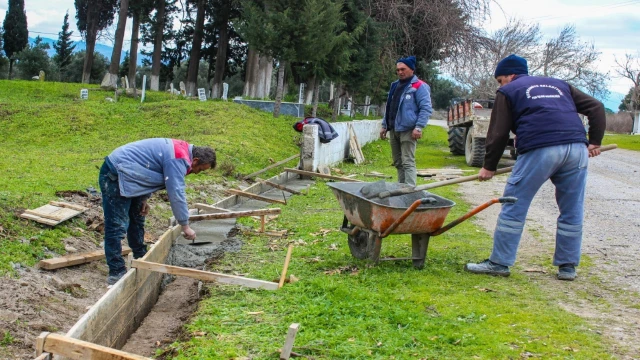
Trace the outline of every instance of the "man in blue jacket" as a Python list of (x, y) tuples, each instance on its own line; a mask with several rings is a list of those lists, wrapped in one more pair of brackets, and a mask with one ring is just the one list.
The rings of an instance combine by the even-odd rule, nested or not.
[[(575, 267), (580, 263), (584, 198), (589, 157), (598, 156), (606, 125), (605, 109), (601, 102), (561, 80), (552, 78), (528, 76), (527, 61), (522, 57), (511, 55), (499, 62), (495, 71), (495, 77), (500, 86), (496, 94), (486, 141), (486, 154), (483, 167), (479, 173), (479, 181), (489, 180), (493, 177), (499, 160), (509, 139), (509, 131), (516, 133), (518, 158), (504, 191), (504, 196), (517, 197), (517, 202), (503, 205), (495, 228), (493, 249), (490, 258), (480, 263), (468, 263), (464, 269), (473, 273), (503, 276), (510, 276), (509, 267), (514, 264), (529, 207), (537, 191), (547, 180), (551, 180), (556, 190), (556, 199), (560, 212), (557, 222), (556, 243), (553, 265), (559, 267), (557, 279), (572, 281), (577, 277)], [(588, 138), (578, 113), (588, 116), (589, 124)]]
[(125, 262), (121, 254), (121, 240), (126, 236), (135, 259), (145, 255), (144, 232), (145, 217), (149, 210), (147, 201), (153, 192), (166, 188), (173, 214), (182, 229), (185, 239), (194, 240), (197, 234), (189, 225), (189, 214), (186, 198), (184, 177), (189, 174), (195, 174), (216, 166), (216, 155), (214, 150), (208, 147), (198, 147), (181, 140), (162, 138), (152, 138), (138, 141), (121, 146), (106, 157), (100, 171), (99, 182), (102, 194), (102, 202), (105, 222), (104, 233), (104, 243), (106, 259), (109, 268), (108, 285), (115, 284), (126, 272)]
[(422, 136), (423, 129), (427, 124), (429, 118), (433, 111), (431, 102), (429, 85), (419, 79), (414, 74), (417, 59), (413, 56), (399, 59), (396, 65), (398, 80), (391, 84), (386, 105), (385, 115), (382, 122), (382, 128), (380, 134), (380, 139), (386, 139), (388, 132), (392, 151), (393, 165), (397, 170), (399, 183), (405, 183), (412, 186), (416, 186), (417, 173), (416, 169), (415, 154), (417, 142)]

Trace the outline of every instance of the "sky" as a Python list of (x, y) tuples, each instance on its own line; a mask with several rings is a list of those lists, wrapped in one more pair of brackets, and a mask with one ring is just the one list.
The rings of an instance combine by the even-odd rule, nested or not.
[[(527, 22), (539, 24), (542, 34), (548, 38), (557, 36), (561, 28), (568, 24), (575, 25), (577, 34), (581, 41), (590, 42), (602, 53), (598, 67), (600, 71), (609, 72), (611, 79), (608, 87), (610, 91), (626, 94), (631, 86), (631, 82), (615, 76), (615, 58), (622, 59), (626, 53), (633, 54), (640, 52), (640, 0), (493, 0), (491, 7), (491, 18), (484, 22), (484, 28), (489, 32), (494, 31), (504, 26), (509, 18), (521, 19)], [(74, 31), (74, 40), (81, 40), (76, 27), (74, 0), (25, 0), (28, 25), (31, 37), (40, 36), (56, 39), (61, 27), (65, 12), (69, 11), (70, 30)], [(0, 21), (4, 21), (8, 0), (0, 0)], [(98, 41), (108, 45), (113, 45), (107, 41)], [(131, 25), (129, 20), (127, 26)]]

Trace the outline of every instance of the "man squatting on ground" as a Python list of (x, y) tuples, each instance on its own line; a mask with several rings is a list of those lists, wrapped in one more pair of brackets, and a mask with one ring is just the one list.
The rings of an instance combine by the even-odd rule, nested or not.
[(415, 157), (417, 141), (422, 137), (422, 131), (433, 111), (430, 95), (430, 88), (428, 84), (420, 80), (414, 74), (417, 59), (413, 56), (398, 59), (396, 67), (398, 79), (391, 84), (386, 105), (385, 115), (382, 122), (382, 128), (380, 132), (380, 138), (385, 140), (388, 131), (392, 150), (393, 166), (397, 168), (398, 178), (398, 183), (405, 183), (412, 186), (416, 186), (417, 175)]
[(182, 229), (185, 239), (194, 240), (197, 234), (189, 225), (189, 214), (186, 199), (184, 177), (189, 174), (196, 174), (216, 166), (216, 155), (214, 150), (208, 147), (199, 147), (180, 140), (160, 138), (142, 140), (124, 145), (116, 149), (106, 157), (99, 174), (99, 183), (101, 191), (105, 225), (104, 232), (104, 245), (106, 258), (109, 269), (108, 284), (115, 284), (127, 271), (121, 252), (121, 241), (126, 234), (129, 246), (132, 250), (134, 258), (139, 258), (145, 255), (147, 250), (144, 241), (144, 230), (145, 218), (149, 210), (147, 201), (153, 192), (166, 188), (173, 214)]
[[(584, 198), (589, 157), (598, 156), (606, 124), (604, 106), (600, 101), (582, 92), (564, 81), (552, 78), (529, 76), (526, 59), (511, 54), (499, 62), (495, 71), (495, 77), (500, 86), (496, 94), (486, 141), (486, 154), (483, 167), (479, 173), (479, 180), (484, 181), (492, 178), (508, 141), (510, 131), (515, 132), (518, 157), (504, 191), (504, 196), (517, 197), (516, 203), (504, 203), (495, 228), (493, 248), (490, 258), (480, 263), (468, 263), (464, 269), (472, 273), (509, 276), (509, 267), (514, 264), (529, 207), (539, 188), (550, 179), (556, 189), (556, 200), (560, 213), (557, 221), (556, 244), (553, 265), (559, 266), (558, 279), (572, 281), (576, 276), (575, 267), (580, 263)], [(578, 114), (587, 115), (589, 124), (589, 136), (587, 140), (585, 129)]]

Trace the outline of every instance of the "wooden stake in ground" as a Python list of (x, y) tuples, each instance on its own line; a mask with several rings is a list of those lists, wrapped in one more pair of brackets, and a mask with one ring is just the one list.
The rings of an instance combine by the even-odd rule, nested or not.
[(293, 244), (292, 242), (289, 246), (285, 260), (284, 266), (278, 286), (278, 288), (281, 288), (284, 284), (286, 277), (286, 275), (290, 260), (293, 248)]
[(283, 348), (280, 355), (280, 359), (285, 360), (289, 359), (290, 358), (293, 347), (294, 342), (300, 325), (298, 323), (294, 323), (290, 325), (286, 340)]

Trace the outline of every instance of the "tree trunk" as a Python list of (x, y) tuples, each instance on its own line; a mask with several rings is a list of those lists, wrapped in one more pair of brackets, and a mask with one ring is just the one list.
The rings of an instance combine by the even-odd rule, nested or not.
[(278, 80), (276, 93), (276, 97), (274, 107), (273, 115), (276, 119), (280, 114), (280, 107), (283, 95), (284, 79), (286, 63), (285, 61), (281, 61), (279, 65), (278, 76)]
[(313, 97), (316, 85), (316, 78), (314, 75), (313, 77), (307, 80), (307, 85), (305, 89), (304, 102), (305, 105), (308, 105), (312, 103), (313, 99)]
[(250, 46), (248, 52), (247, 56), (247, 60), (245, 82), (243, 93), (243, 96), (248, 97), (255, 97), (256, 91), (256, 84), (258, 75), (259, 65), (258, 67), (259, 56), (258, 52)]
[(211, 98), (221, 98), (223, 91), (223, 86), (224, 74), (226, 69), (228, 41), (228, 18), (224, 18), (221, 22), (222, 25), (219, 32), (218, 42), (216, 56), (215, 70), (211, 94)]
[(94, 15), (91, 6), (89, 1), (87, 11), (87, 21), (86, 44), (86, 49), (84, 62), (83, 66), (82, 83), (90, 83), (92, 67), (93, 65), (93, 57), (94, 53), (97, 34), (97, 20)]
[(9, 74), (8, 79), (11, 80), (12, 80), (12, 72), (14, 60), (13, 57), (8, 60), (10, 61)]
[(115, 42), (112, 54), (111, 61), (108, 72), (103, 79), (101, 85), (102, 88), (113, 89), (117, 87), (118, 73), (122, 49), (127, 18), (128, 6), (129, 0), (120, 0), (120, 5), (118, 22), (115, 35)]
[(337, 117), (339, 114), (340, 110), (341, 86), (337, 85), (333, 94), (338, 95), (333, 98), (334, 101), (333, 106), (332, 118), (332, 121), (336, 121)]
[(150, 84), (150, 89), (155, 91), (159, 90), (161, 63), (161, 56), (163, 41), (164, 20), (165, 8), (165, 0), (158, 0), (156, 11), (156, 24), (154, 42), (154, 48), (152, 58), (152, 64)]
[(316, 117), (317, 115), (317, 111), (319, 99), (320, 81), (319, 82), (316, 76), (315, 81), (316, 83), (313, 90), (313, 104), (311, 117)]
[(197, 5), (197, 14), (192, 46), (190, 56), (187, 74), (186, 91), (189, 96), (195, 96), (197, 93), (196, 89), (197, 87), (198, 70), (203, 36), (203, 29), (205, 13), (205, 0), (198, 0)]
[(134, 89), (134, 94), (137, 98), (136, 89), (136, 83), (137, 61), (137, 54), (139, 42), (140, 15), (138, 11), (137, 12), (133, 14), (132, 31), (130, 50), (129, 54), (130, 58), (129, 65), (129, 71), (128, 75), (130, 87)]

